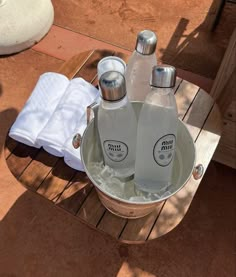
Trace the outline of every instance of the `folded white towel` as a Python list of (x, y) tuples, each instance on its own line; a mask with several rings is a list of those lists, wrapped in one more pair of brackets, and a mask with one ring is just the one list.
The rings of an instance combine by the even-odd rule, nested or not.
[(95, 101), (99, 96), (99, 91), (92, 85), (81, 78), (76, 78), (71, 80), (69, 85), (65, 93), (47, 124), (40, 133), (37, 139), (37, 144), (43, 147), (49, 153), (59, 157), (63, 157), (63, 147), (65, 143), (68, 139), (72, 138), (81, 123), (80, 121), (82, 117), (86, 114), (86, 108)]
[(10, 129), (9, 136), (14, 139), (27, 145), (32, 146), (39, 148), (41, 146), (36, 144), (36, 139), (38, 135), (47, 123), (49, 119), (53, 113), (66, 89), (69, 84), (69, 81), (67, 77), (61, 74), (49, 72), (40, 76), (40, 77), (31, 95), (22, 110), (19, 114), (16, 120)]

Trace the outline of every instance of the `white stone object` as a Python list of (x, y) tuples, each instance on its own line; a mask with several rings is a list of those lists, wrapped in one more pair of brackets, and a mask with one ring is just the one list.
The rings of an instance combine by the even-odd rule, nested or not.
[(0, 0), (0, 55), (4, 55), (19, 52), (30, 47), (40, 41), (46, 34), (49, 30), (53, 22), (54, 18), (54, 10), (52, 5), (51, 0)]

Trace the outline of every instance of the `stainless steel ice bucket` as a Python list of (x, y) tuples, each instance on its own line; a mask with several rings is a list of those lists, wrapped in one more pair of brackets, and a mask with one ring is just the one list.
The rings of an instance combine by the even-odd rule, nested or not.
[[(96, 130), (94, 127), (94, 119), (89, 124), (83, 135), (81, 145), (81, 157), (86, 172), (89, 178), (94, 185), (98, 194), (99, 198), (104, 206), (113, 213), (119, 216), (127, 218), (140, 218), (152, 212), (156, 206), (179, 191), (187, 182), (193, 173), (196, 179), (200, 177), (202, 171), (202, 167), (195, 168), (195, 147), (191, 136), (187, 128), (183, 122), (179, 120), (177, 139), (177, 148), (174, 162), (173, 173), (174, 192), (169, 196), (158, 200), (147, 202), (131, 202), (117, 197), (103, 190), (95, 181), (91, 175), (88, 168), (89, 162), (98, 162), (102, 160), (102, 154), (97, 135)], [(132, 104), (137, 114), (139, 114), (142, 104), (141, 102), (133, 102)]]

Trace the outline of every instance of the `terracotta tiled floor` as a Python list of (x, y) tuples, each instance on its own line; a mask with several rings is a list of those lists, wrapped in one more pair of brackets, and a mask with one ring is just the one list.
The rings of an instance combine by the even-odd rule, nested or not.
[(159, 39), (157, 49), (158, 58), (179, 68), (213, 79), (215, 76), (231, 33), (236, 25), (236, 5), (228, 2), (221, 17), (220, 23), (214, 33), (209, 33), (209, 27), (215, 15), (215, 8), (219, 0), (190, 0), (157, 1), (149, 0), (143, 1), (139, 0), (95, 1), (67, 1), (66, 6), (63, 0), (53, 0), (56, 15), (55, 20), (55, 24), (85, 35), (91, 37), (116, 45), (129, 50), (133, 50), (136, 38), (136, 34), (142, 29), (151, 29), (157, 33)]
[[(168, 5), (158, 1), (159, 5), (151, 9), (151, 1), (147, 1), (143, 8), (141, 1), (71, 1), (54, 0), (55, 12), (55, 24), (49, 33), (41, 42), (30, 49), (18, 54), (0, 58), (0, 253), (0, 276), (133, 276), (228, 277), (235, 276), (236, 230), (236, 200), (235, 171), (212, 161), (189, 210), (183, 221), (171, 232), (163, 237), (142, 245), (123, 245), (103, 234), (89, 228), (73, 217), (39, 196), (25, 189), (16, 181), (7, 168), (3, 151), (5, 137), (10, 126), (23, 106), (40, 74), (46, 71), (56, 71), (63, 62), (76, 53), (92, 48), (111, 48), (118, 51), (120, 46), (132, 51), (136, 33), (142, 26), (148, 27), (157, 26), (160, 39), (158, 55), (166, 61), (175, 55), (175, 51), (162, 53), (160, 48), (165, 48), (182, 17), (189, 17), (187, 33), (191, 33), (203, 21), (210, 6), (208, 1), (182, 1), (183, 8), (179, 16), (177, 7), (180, 1), (173, 1), (168, 21), (161, 15), (162, 26), (158, 25), (157, 18), (152, 15), (154, 11), (158, 16), (163, 9), (168, 16)], [(210, 42), (204, 26), (201, 34), (203, 43), (208, 47), (201, 48), (193, 47), (200, 40), (193, 40), (190, 48), (186, 48), (184, 54), (172, 59), (179, 67), (179, 75), (208, 90), (213, 82), (205, 77), (213, 77), (217, 70), (229, 36), (227, 32), (221, 33), (223, 29), (221, 21), (219, 26)], [(198, 65), (190, 61), (199, 53), (202, 58), (206, 53), (206, 49), (213, 45), (216, 56), (206, 63), (212, 64), (207, 69), (202, 67), (206, 61), (203, 57)], [(110, 20), (111, 16), (117, 18), (116, 22)], [(229, 19), (223, 16), (223, 23)], [(213, 70), (209, 76), (209, 68)], [(124, 35), (128, 30), (130, 35)], [(189, 73), (189, 68), (195, 74)], [(196, 74), (201, 73), (202, 78)]]

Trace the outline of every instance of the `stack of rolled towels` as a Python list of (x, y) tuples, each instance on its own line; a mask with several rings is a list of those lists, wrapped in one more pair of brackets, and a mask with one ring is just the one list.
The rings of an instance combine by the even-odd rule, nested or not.
[(26, 103), (16, 119), (9, 132), (10, 137), (24, 144), (38, 148), (43, 147), (45, 151), (58, 157), (63, 157), (66, 164), (75, 169), (83, 171), (83, 166), (80, 157), (80, 149), (75, 149), (72, 144), (73, 136), (78, 133), (82, 135), (87, 125), (86, 108), (99, 99), (99, 91), (91, 84), (81, 78), (75, 78), (70, 80), (65, 76), (58, 73), (49, 72), (41, 75), (35, 87)]

